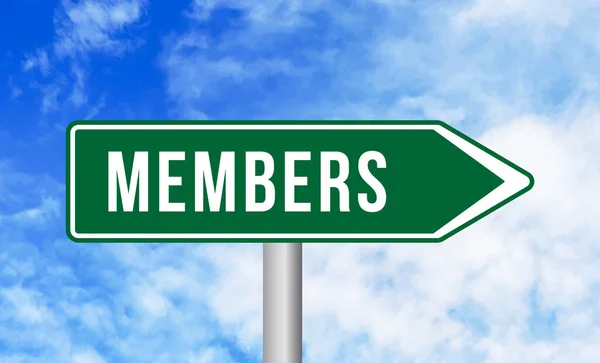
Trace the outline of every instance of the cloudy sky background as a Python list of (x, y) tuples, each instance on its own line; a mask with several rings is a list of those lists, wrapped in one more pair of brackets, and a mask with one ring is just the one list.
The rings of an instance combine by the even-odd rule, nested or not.
[(136, 0), (7, 0), (0, 2), (0, 83), (0, 257), (0, 362), (175, 362), (194, 363), (261, 362), (262, 245), (74, 244), (64, 234), (65, 125), (76, 119), (443, 119), (535, 175), (534, 190), (443, 243), (430, 245), (372, 244), (304, 244), (304, 334), (306, 362), (380, 362), (593, 363), (600, 358), (600, 199), (600, 32), (600, 2), (596, 0), (492, 0), (459, 1), (363, 0), (354, 1), (296, 0), (174, 0), (167, 2)]

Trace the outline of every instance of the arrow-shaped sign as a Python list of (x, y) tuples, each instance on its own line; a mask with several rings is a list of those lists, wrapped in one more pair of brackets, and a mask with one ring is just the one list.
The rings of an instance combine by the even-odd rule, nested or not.
[(534, 183), (531, 174), (444, 123), (437, 121), (307, 121), (135, 122), (94, 122), (76, 121), (69, 126), (67, 138), (68, 234), (75, 241), (180, 241), (215, 242), (248, 241), (316, 242), (321, 241), (440, 242), (531, 189)]

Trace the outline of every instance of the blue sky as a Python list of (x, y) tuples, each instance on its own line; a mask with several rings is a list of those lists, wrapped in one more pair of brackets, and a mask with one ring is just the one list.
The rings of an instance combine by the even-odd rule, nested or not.
[(600, 356), (600, 276), (598, 267), (600, 227), (600, 183), (599, 22), (600, 2), (589, 0), (495, 0), (447, 1), (375, 0), (275, 0), (261, 1), (205, 0), (167, 1), (123, 0), (7, 0), (0, 2), (0, 85), (0, 295), (0, 362), (199, 362), (261, 362), (262, 249), (260, 245), (146, 245), (74, 244), (66, 238), (64, 227), (65, 126), (74, 119), (442, 119), (536, 175), (534, 190), (440, 245), (340, 244), (304, 245), (304, 337), (306, 362), (387, 362), (592, 363)]

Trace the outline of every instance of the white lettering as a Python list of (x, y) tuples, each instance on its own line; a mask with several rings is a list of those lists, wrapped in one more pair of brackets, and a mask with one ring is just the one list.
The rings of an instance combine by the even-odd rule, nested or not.
[(223, 189), (225, 185), (225, 212), (235, 212), (235, 152), (228, 151), (221, 153), (218, 172), (216, 186), (214, 182), (210, 160), (208, 152), (204, 151), (195, 153), (195, 208), (196, 212), (204, 212), (204, 185), (206, 182), (206, 192), (208, 200), (209, 208), (211, 212), (219, 212), (223, 193)]
[[(339, 208), (341, 212), (350, 212), (349, 201), (349, 191), (348, 187), (345, 183), (349, 175), (349, 162), (348, 158), (344, 153), (338, 152), (321, 152), (321, 212), (331, 212), (330, 200), (331, 198), (331, 189), (336, 188), (339, 193)], [(336, 161), (339, 166), (339, 176), (335, 178), (331, 178), (331, 161)]]
[[(246, 212), (262, 212), (270, 210), (273, 206), (275, 202), (275, 188), (273, 183), (270, 179), (274, 173), (274, 161), (272, 156), (265, 152), (246, 152)], [(256, 202), (256, 186), (261, 184), (265, 189), (265, 200), (262, 202)], [(261, 176), (256, 175), (256, 161), (262, 161), (264, 168), (264, 172)]]
[(362, 178), (376, 193), (376, 200), (372, 203), (369, 202), (366, 193), (358, 193), (358, 201), (360, 206), (364, 211), (373, 213), (382, 210), (386, 203), (386, 191), (382, 184), (371, 174), (368, 165), (371, 160), (375, 160), (376, 162), (377, 168), (386, 168), (386, 159), (382, 154), (376, 151), (367, 151), (360, 156), (358, 170), (359, 168), (359, 173)]
[(134, 154), (130, 184), (127, 186), (126, 176), (122, 152), (112, 151), (108, 153), (108, 212), (117, 212), (117, 185), (118, 183), (124, 212), (132, 212), (134, 207), (136, 191), (138, 191), (139, 184), (139, 203), (138, 208), (140, 212), (148, 212), (148, 152), (135, 152)]
[(308, 185), (307, 176), (295, 176), (295, 161), (309, 161), (311, 156), (310, 152), (285, 152), (285, 170), (284, 174), (285, 210), (287, 212), (310, 212), (312, 206), (307, 202), (295, 202), (295, 186), (304, 186)]
[(169, 172), (170, 164), (171, 161), (180, 161), (185, 160), (185, 152), (159, 152), (159, 212), (185, 212), (185, 203), (181, 202), (170, 202), (170, 186), (182, 186), (182, 176), (171, 176)]

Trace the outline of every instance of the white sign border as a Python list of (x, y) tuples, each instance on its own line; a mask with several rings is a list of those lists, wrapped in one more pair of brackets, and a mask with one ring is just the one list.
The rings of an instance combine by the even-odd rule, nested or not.
[[(130, 241), (139, 239), (166, 240), (220, 240), (250, 239), (323, 240), (365, 239), (383, 240), (421, 240), (440, 239), (525, 189), (532, 187), (533, 178), (523, 173), (454, 132), (438, 123), (429, 122), (409, 124), (404, 123), (394, 124), (274, 124), (187, 124), (183, 123), (145, 124), (141, 122), (137, 124), (76, 124), (69, 131), (69, 194), (69, 231), (72, 237), (79, 240), (94, 240), (101, 239)], [(431, 130), (436, 132), (503, 180), (502, 184), (435, 232), (410, 234), (404, 233), (243, 233), (82, 233), (76, 232), (75, 213), (75, 135), (78, 130)]]

